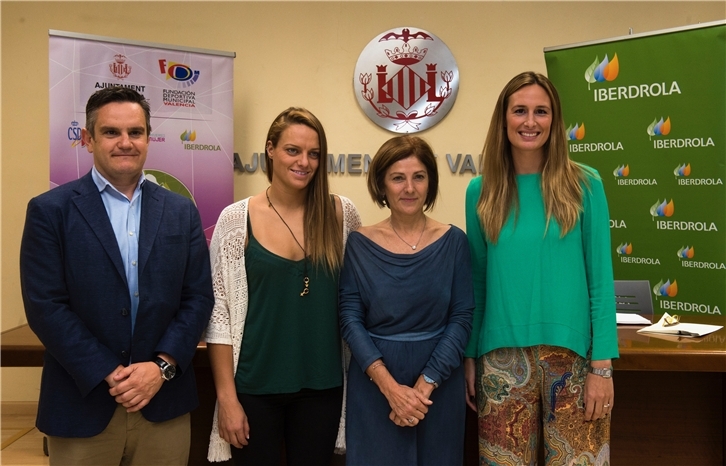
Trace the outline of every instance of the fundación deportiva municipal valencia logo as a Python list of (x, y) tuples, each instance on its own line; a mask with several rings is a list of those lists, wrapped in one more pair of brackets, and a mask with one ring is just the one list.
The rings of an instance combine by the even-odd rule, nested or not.
[(392, 29), (381, 34), (369, 42), (360, 55), (354, 71), (354, 89), (358, 103), (367, 116), (375, 123), (385, 129), (399, 133), (406, 133), (422, 131), (438, 123), (452, 108), (458, 93), (459, 73), (455, 59), (445, 43), (432, 33), (418, 28), (404, 27)]
[(617, 53), (613, 55), (613, 60), (609, 60), (607, 53), (601, 62), (596, 55), (594, 62), (585, 70), (585, 79), (588, 83), (588, 90), (590, 90), (590, 84), (598, 82), (612, 81), (616, 79), (619, 73), (619, 61), (618, 61)]
[(167, 81), (171, 79), (177, 82), (177, 88), (184, 88), (192, 86), (199, 78), (200, 74), (200, 70), (193, 70), (189, 65), (169, 61), (168, 63), (166, 59), (158, 59), (160, 73), (164, 75)]

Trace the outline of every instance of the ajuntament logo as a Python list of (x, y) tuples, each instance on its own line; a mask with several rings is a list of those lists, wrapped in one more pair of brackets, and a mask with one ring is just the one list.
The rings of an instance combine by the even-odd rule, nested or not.
[(354, 91), (358, 102), (366, 115), (375, 123), (383, 128), (396, 133), (418, 132), (431, 127), (443, 119), (453, 106), (458, 93), (459, 71), (453, 55), (444, 42), (432, 33), (418, 28), (405, 27), (388, 30), (371, 40), (361, 53), (354, 70)]

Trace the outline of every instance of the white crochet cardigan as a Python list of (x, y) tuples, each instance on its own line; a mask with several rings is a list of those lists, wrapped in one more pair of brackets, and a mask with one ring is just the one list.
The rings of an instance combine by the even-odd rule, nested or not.
[[(247, 234), (247, 214), (249, 198), (231, 204), (223, 210), (215, 227), (210, 247), (210, 252), (215, 303), (207, 329), (205, 339), (206, 343), (232, 345), (233, 351), (234, 370), (236, 371), (240, 352), (248, 306), (248, 290), (245, 266), (244, 248)], [(215, 409), (208, 453), (208, 461), (213, 462), (225, 461), (231, 458), (231, 445), (220, 437), (218, 427), (218, 402)], [(335, 451), (341, 454), (345, 452), (345, 398), (347, 387), (347, 371), (350, 359), (350, 352), (346, 344), (342, 341), (344, 384), (343, 405)], [(344, 247), (348, 234), (361, 226), (361, 220), (358, 212), (351, 200), (339, 195), (341, 201), (344, 219), (343, 240)]]

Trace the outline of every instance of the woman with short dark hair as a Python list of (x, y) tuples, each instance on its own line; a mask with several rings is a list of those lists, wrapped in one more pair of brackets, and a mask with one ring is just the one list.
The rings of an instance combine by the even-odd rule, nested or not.
[(415, 136), (399, 136), (384, 143), (373, 159), (368, 174), (368, 189), (374, 203), (390, 208), (390, 216), (378, 224), (363, 227), (350, 235), (340, 281), (340, 305), (342, 333), (352, 351), (347, 398), (346, 459), (348, 465), (462, 465), (465, 405), (462, 395), (465, 389), (462, 361), (463, 351), (470, 334), (473, 303), (469, 249), (464, 233), (455, 226), (442, 224), (424, 213), (433, 207), (438, 193), (438, 173), (434, 153), (426, 142)]

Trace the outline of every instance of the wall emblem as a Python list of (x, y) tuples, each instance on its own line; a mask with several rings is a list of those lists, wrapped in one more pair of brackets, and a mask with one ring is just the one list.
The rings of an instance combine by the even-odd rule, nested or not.
[(393, 28), (381, 34), (369, 42), (360, 55), (354, 71), (354, 89), (358, 103), (366, 114), (373, 122), (387, 130), (398, 133), (411, 133), (428, 129), (443, 119), (453, 106), (458, 92), (459, 72), (455, 59), (443, 41), (430, 32), (413, 27)]

